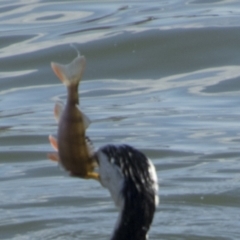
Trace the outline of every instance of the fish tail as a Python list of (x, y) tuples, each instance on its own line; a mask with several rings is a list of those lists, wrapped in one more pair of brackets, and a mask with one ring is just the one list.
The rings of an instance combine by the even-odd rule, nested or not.
[(78, 55), (71, 63), (65, 65), (53, 62), (52, 61), (51, 66), (54, 72), (59, 79), (67, 86), (74, 85), (78, 85), (81, 79), (85, 68), (86, 62), (85, 57), (83, 56)]

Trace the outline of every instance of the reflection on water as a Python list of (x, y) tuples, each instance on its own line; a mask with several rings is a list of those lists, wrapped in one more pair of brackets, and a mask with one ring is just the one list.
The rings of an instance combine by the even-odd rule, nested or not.
[(149, 5), (144, 2), (99, 2), (94, 4), (83, 1), (1, 1), (0, 13), (0, 151), (0, 239), (109, 239), (117, 216), (117, 212), (107, 191), (96, 182), (71, 178), (59, 167), (47, 160), (46, 155), (51, 149), (48, 143), (48, 135), (56, 133), (56, 125), (53, 115), (53, 107), (56, 100), (65, 100), (66, 94), (64, 87), (53, 74), (50, 68), (50, 61), (68, 63), (77, 55), (69, 43), (73, 43), (87, 57), (87, 67), (81, 87), (81, 107), (93, 122), (87, 132), (97, 147), (110, 143), (127, 143), (133, 145), (146, 153), (153, 161), (156, 166), (161, 185), (160, 190), (161, 203), (157, 211), (150, 233), (150, 239), (238, 239), (240, 235), (239, 226), (239, 214), (235, 214), (239, 206), (239, 182), (240, 178), (239, 149), (239, 94), (240, 88), (239, 13), (237, 1), (153, 1)]

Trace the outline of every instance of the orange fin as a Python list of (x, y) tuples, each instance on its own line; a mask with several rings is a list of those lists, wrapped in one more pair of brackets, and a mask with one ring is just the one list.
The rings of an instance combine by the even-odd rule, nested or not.
[(90, 179), (94, 179), (95, 180), (100, 181), (100, 177), (98, 173), (96, 172), (88, 172), (86, 178)]
[(54, 63), (51, 63), (51, 65), (52, 69), (57, 77), (63, 82), (68, 81), (64, 78), (66, 78), (64, 74), (63, 73), (62, 67), (58, 64)]
[(59, 162), (59, 157), (58, 153), (48, 153), (47, 156), (49, 160), (50, 158), (50, 160), (55, 162)]
[(77, 174), (70, 172), (69, 171), (70, 175), (70, 176), (83, 178), (84, 179), (93, 179), (99, 181), (100, 181), (100, 175), (96, 172), (87, 172), (86, 175), (82, 176), (82, 175), (80, 176)]
[(55, 138), (51, 135), (49, 135), (49, 140), (52, 147), (56, 150), (58, 150), (58, 146), (57, 139)]

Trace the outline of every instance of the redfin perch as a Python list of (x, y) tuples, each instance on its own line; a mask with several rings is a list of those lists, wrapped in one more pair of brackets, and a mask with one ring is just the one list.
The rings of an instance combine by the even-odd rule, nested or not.
[(60, 161), (63, 166), (71, 175), (87, 179), (94, 179), (99, 180), (99, 174), (93, 171), (96, 164), (95, 160), (92, 155), (85, 136), (85, 130), (89, 124), (89, 120), (80, 110), (78, 106), (79, 102), (78, 87), (84, 71), (86, 62), (84, 56), (78, 55), (70, 64), (64, 65), (56, 63), (51, 63), (51, 67), (56, 75), (63, 83), (67, 88), (67, 101), (64, 107), (58, 103), (57, 103), (54, 110), (55, 116), (59, 120), (57, 139), (52, 136), (49, 136), (50, 142), (55, 149), (58, 150), (58, 154), (49, 154), (50, 159), (57, 161)]

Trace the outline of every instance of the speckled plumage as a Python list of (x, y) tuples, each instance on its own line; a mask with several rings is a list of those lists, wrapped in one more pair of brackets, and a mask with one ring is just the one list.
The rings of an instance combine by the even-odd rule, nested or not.
[(116, 146), (112, 145), (108, 145), (101, 148), (95, 153), (99, 166), (100, 181), (104, 187), (108, 188), (114, 201), (120, 212), (119, 218), (117, 222), (115, 230), (111, 239), (114, 240), (122, 240), (126, 239), (131, 240), (145, 240), (147, 237), (147, 233), (150, 227), (158, 201), (158, 182), (156, 172), (154, 167), (150, 160), (141, 152), (131, 146), (125, 145)]

